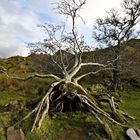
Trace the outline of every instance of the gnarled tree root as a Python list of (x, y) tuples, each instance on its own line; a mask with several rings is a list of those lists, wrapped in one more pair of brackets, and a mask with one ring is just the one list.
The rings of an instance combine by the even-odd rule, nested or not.
[[(99, 116), (105, 117), (105, 118), (113, 123), (123, 127), (126, 127), (126, 125), (124, 125), (115, 120), (112, 116), (103, 110), (94, 103), (87, 95), (86, 91), (84, 90), (83, 90), (82, 86), (80, 86), (75, 83), (70, 82), (69, 84), (71, 84), (75, 86), (75, 91), (72, 92), (67, 89), (67, 84), (65, 87), (66, 89), (63, 89), (63, 93), (62, 91), (57, 98), (54, 99), (53, 97), (56, 93), (57, 87), (58, 87), (63, 84), (64, 84), (64, 81), (60, 80), (62, 81), (55, 82), (52, 84), (50, 88), (42, 99), (38, 104), (36, 108), (35, 108), (20, 121), (22, 121), (26, 119), (32, 115), (34, 113), (36, 113), (36, 116), (34, 121), (33, 126), (31, 130), (32, 131), (40, 128), (43, 121), (45, 117), (51, 110), (51, 103), (57, 102), (57, 104), (55, 107), (56, 109), (59, 105), (60, 111), (62, 111), (64, 107), (64, 104), (63, 99), (65, 102), (66, 96), (68, 99), (70, 95), (79, 99), (79, 100), (85, 107), (85, 108), (91, 112), (101, 125), (105, 131), (107, 135), (110, 140), (113, 140), (113, 137), (112, 132), (108, 124), (102, 120)], [(81, 93), (77, 93), (77, 92), (79, 88)]]

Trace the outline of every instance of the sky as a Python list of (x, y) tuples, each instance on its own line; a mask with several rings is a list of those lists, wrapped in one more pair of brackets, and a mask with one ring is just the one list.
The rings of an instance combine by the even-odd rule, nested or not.
[[(59, 24), (62, 22), (66, 21), (66, 18), (56, 14), (52, 9), (55, 8), (52, 4), (57, 0), (0, 0), (0, 58), (14, 56), (14, 55), (18, 55), (27, 56), (29, 53), (27, 46), (28, 43), (32, 43), (37, 42), (44, 39), (45, 38), (45, 34), (37, 25), (44, 23), (48, 23)], [(85, 24), (83, 24), (83, 22), (78, 21), (77, 25), (79, 30), (79, 33), (85, 36), (85, 40), (87, 40), (87, 43), (94, 46), (94, 42), (91, 38), (92, 36), (92, 32), (93, 24), (96, 18), (105, 16), (107, 11), (112, 8), (117, 8), (119, 7), (122, 0), (87, 0), (86, 4), (84, 6), (80, 12), (81, 15), (85, 22)], [(67, 21), (67, 24), (69, 24), (69, 21)]]

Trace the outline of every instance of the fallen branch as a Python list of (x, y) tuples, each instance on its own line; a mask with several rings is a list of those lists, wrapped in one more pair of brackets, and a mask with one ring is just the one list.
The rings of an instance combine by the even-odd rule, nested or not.
[(76, 96), (80, 99), (82, 103), (83, 103), (89, 108), (91, 108), (88, 110), (92, 110), (97, 113), (105, 117), (112, 122), (118, 125), (124, 127), (128, 127), (125, 125), (120, 123), (115, 120), (107, 113), (102, 110), (102, 109), (97, 106), (92, 102), (84, 95), (79, 95), (81, 94), (74, 93), (75, 95)]
[(13, 79), (21, 80), (25, 81), (35, 78), (53, 78), (58, 81), (58, 80), (62, 80), (57, 76), (52, 74), (43, 75), (39, 74), (34, 74), (29, 76), (25, 78), (18, 77), (10, 76), (5, 72), (4, 72), (7, 76), (8, 78)]

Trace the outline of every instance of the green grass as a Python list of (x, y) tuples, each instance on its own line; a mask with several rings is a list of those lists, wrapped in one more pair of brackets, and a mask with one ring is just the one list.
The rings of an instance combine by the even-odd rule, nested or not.
[[(92, 132), (96, 125), (96, 121), (93, 116), (89, 113), (76, 112), (74, 113), (56, 113), (54, 117), (52, 118), (47, 118), (43, 124), (43, 125), (40, 131), (35, 132), (31, 133), (28, 133), (27, 138), (27, 140), (32, 140), (36, 138), (36, 140), (38, 140), (45, 136), (47, 136), (49, 140), (56, 140), (54, 139), (61, 140), (66, 140), (64, 139), (71, 140), (76, 140), (80, 139), (85, 140), (96, 139), (95, 135), (91, 137), (88, 136), (88, 132)], [(132, 91), (125, 91), (121, 92), (122, 98), (122, 102), (120, 105), (122, 110), (126, 111), (128, 113), (136, 118), (137, 119), (133, 121), (128, 119), (128, 124), (129, 122), (130, 127), (138, 127), (140, 130), (140, 90), (134, 90)], [(124, 140), (126, 139), (125, 130), (122, 128), (116, 125), (110, 124), (110, 125), (112, 129), (115, 140)]]
[[(22, 127), (23, 131), (24, 131), (26, 136), (26, 140), (40, 140), (46, 137), (50, 140), (84, 140), (96, 140), (97, 138), (94, 133), (94, 129), (95, 129), (97, 124), (98, 124), (94, 117), (89, 113), (85, 112), (69, 112), (65, 113), (59, 112), (61, 113), (55, 113), (52, 117), (48, 118), (44, 121), (42, 126), (40, 130), (32, 132), (32, 134), (30, 131), (33, 120), (33, 117), (28, 120), (24, 122), (20, 125), (16, 127)], [(43, 92), (48, 89), (49, 85), (54, 81), (51, 79), (46, 80), (36, 79), (30, 80), (26, 82), (12, 81), (8, 79), (4, 78), (3, 74), (0, 77), (0, 113), (3, 113), (3, 109), (5, 105), (12, 101), (19, 100), (26, 101), (24, 102), (29, 101), (37, 98), (40, 97), (39, 92), (40, 88), (44, 90), (41, 92)], [(125, 91), (121, 92), (122, 98), (121, 109), (125, 111), (136, 118), (136, 120), (132, 121), (133, 120), (129, 120), (129, 125), (133, 127), (140, 127), (140, 90), (131, 90), (129, 91)], [(0, 140), (5, 140), (6, 138), (6, 128), (12, 125), (19, 120), (20, 120), (24, 113), (22, 114), (17, 115), (17, 114), (10, 113), (8, 114), (0, 114)], [(123, 129), (115, 125), (110, 124), (111, 128), (112, 128), (115, 139), (116, 140), (125, 140), (125, 133)], [(99, 136), (103, 132), (99, 129), (98, 132)], [(90, 85), (85, 85), (86, 89), (90, 88)], [(93, 136), (89, 136), (89, 132), (91, 132)], [(103, 108), (108, 111), (105, 105)]]
[[(25, 82), (26, 81), (22, 81), (11, 79), (6, 78), (4, 74), (1, 74), (0, 77), (0, 140), (5, 140), (6, 138), (6, 128), (10, 127), (10, 126), (15, 124), (16, 122), (21, 120), (22, 119), (21, 117), (25, 116), (24, 112), (22, 112), (19, 114), (16, 113), (18, 112), (4, 113), (6, 110), (5, 111), (5, 106), (10, 103), (10, 102), (19, 100), (25, 102), (30, 102), (31, 100), (33, 101), (35, 100), (44, 94), (45, 91), (53, 81), (53, 79), (48, 79), (48, 80), (36, 78)], [(24, 125), (23, 127), (25, 131), (25, 129), (24, 127), (28, 126), (29, 122), (27, 121), (28, 122), (24, 122)], [(19, 76), (24, 77), (25, 77), (32, 74), (27, 73), (29, 74), (23, 76), (22, 74)], [(29, 132), (29, 129), (26, 128), (26, 132), (28, 130)], [(25, 112), (26, 114), (28, 113), (26, 112)]]
[(135, 90), (131, 91), (125, 91), (121, 93), (122, 97), (122, 101), (121, 108), (127, 112), (131, 115), (135, 117), (137, 119), (131, 123), (133, 124), (131, 125), (135, 125), (140, 128), (140, 90)]
[(6, 114), (0, 114), (0, 140), (6, 140), (6, 128), (10, 127), (12, 119), (12, 114), (8, 113)]
[(95, 122), (95, 120), (90, 113), (78, 112), (70, 113), (65, 113), (59, 112), (61, 113), (57, 113), (51, 118), (46, 118), (46, 119), (43, 124), (41, 128), (41, 130), (35, 132), (35, 131), (31, 133), (28, 133), (26, 137), (27, 139), (28, 140), (39, 140), (44, 137), (47, 136), (48, 139), (51, 140), (71, 140), (79, 140), (77, 139), (86, 140), (91, 140), (94, 138), (89, 136), (88, 137), (88, 132), (92, 131), (93, 127), (93, 125)]
[(6, 140), (5, 133), (3, 129), (4, 128), (0, 128), (0, 140)]
[(0, 106), (3, 106), (11, 102), (11, 101), (20, 100), (26, 101), (30, 99), (29, 95), (28, 97), (27, 94), (25, 92), (21, 91), (19, 92), (11, 90), (4, 90), (6, 91), (1, 91), (0, 94)]

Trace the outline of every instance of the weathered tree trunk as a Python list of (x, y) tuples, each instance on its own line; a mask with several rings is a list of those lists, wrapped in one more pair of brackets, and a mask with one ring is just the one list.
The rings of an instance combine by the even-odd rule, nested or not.
[(120, 50), (121, 50), (119, 46), (118, 46), (115, 51), (115, 56), (113, 64), (114, 69), (112, 71), (112, 82), (111, 86), (110, 91), (114, 92), (118, 90), (121, 90), (121, 86), (122, 88), (121, 83), (120, 68)]
[(114, 67), (117, 68), (112, 71), (112, 80), (111, 91), (115, 92), (119, 87), (119, 80), (120, 82), (119, 77), (119, 72), (120, 71), (116, 70), (118, 68), (117, 63), (116, 61), (114, 64)]

